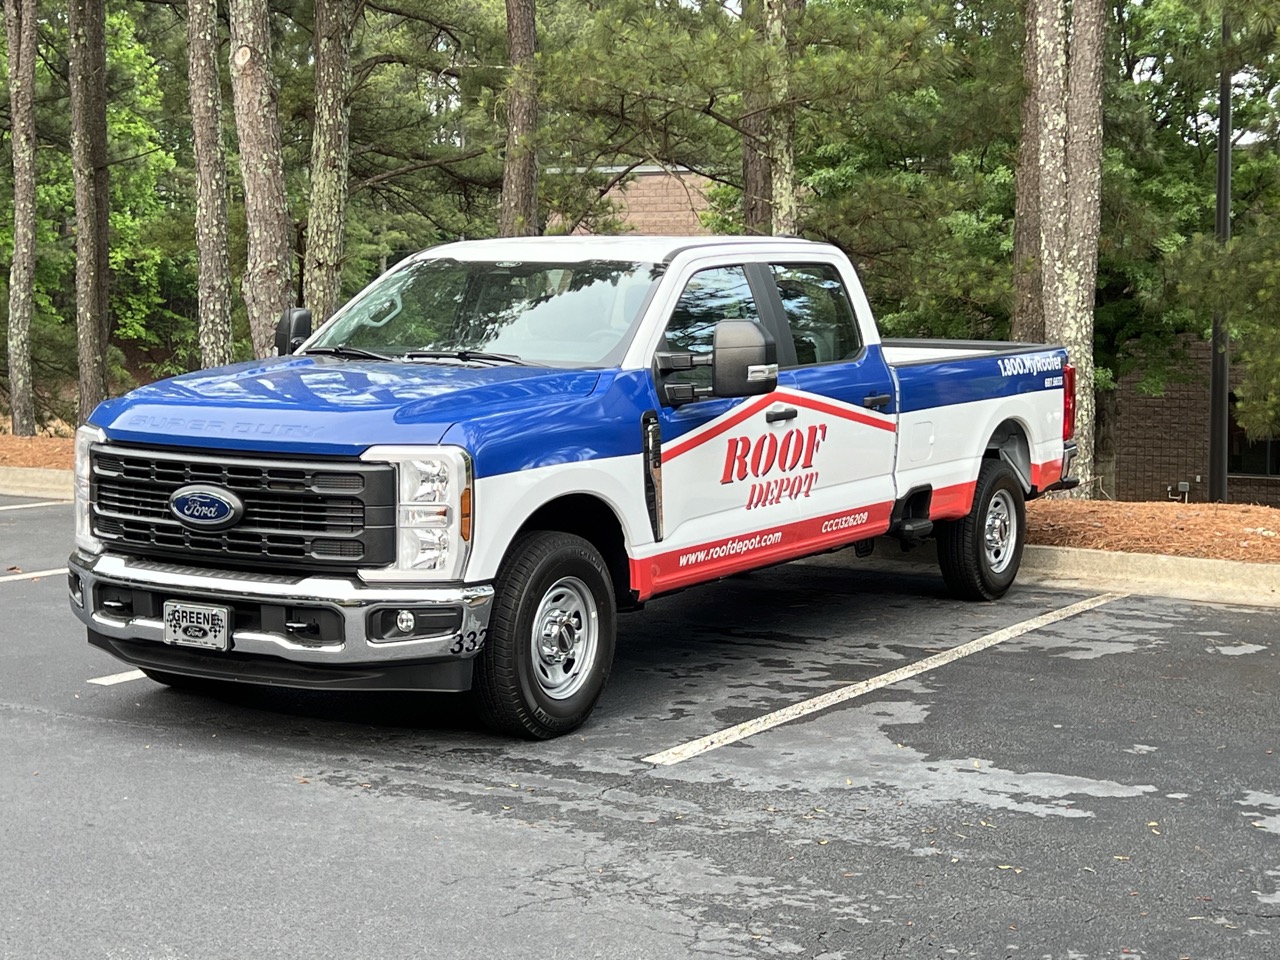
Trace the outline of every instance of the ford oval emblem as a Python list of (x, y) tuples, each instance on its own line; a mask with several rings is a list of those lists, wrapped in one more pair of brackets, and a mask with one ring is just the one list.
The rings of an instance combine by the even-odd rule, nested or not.
[(176, 518), (191, 529), (218, 530), (234, 525), (244, 514), (244, 503), (237, 495), (226, 489), (206, 484), (193, 484), (177, 489), (169, 498), (169, 509)]

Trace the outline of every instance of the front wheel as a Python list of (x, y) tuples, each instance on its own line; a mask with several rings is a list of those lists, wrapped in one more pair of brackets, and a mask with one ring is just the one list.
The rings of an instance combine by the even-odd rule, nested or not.
[(592, 543), (571, 534), (539, 531), (523, 535), (514, 542), (499, 571), (487, 640), (476, 660), (473, 693), (483, 721), (497, 731), (533, 739), (548, 739), (574, 730), (586, 720), (603, 691), (613, 660), (616, 630), (615, 597), (607, 565)]
[(986, 459), (982, 464), (971, 509), (966, 517), (940, 524), (937, 533), (938, 556), (943, 577), (951, 593), (958, 598), (969, 600), (994, 600), (1004, 595), (1013, 583), (1020, 565), (1025, 539), (1025, 500), (1021, 484), (1011, 467), (1002, 460)]

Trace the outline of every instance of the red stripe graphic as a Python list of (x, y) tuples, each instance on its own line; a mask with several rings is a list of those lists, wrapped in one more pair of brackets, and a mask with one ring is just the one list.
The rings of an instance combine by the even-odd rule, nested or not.
[(721, 435), (766, 408), (778, 403), (792, 404), (844, 419), (891, 432), (898, 430), (894, 420), (879, 418), (855, 409), (841, 406), (802, 394), (780, 391), (775, 392), (744, 403), (724, 420), (680, 440), (663, 450), (662, 459), (664, 463)]
[(1032, 465), (1032, 483), (1039, 490), (1059, 481), (1062, 473), (1062, 460), (1060, 458), (1045, 463)]
[(882, 503), (762, 529), (727, 538), (660, 553), (652, 557), (630, 560), (631, 584), (642, 600), (664, 592), (724, 577), (738, 572), (782, 562), (834, 547), (877, 536), (888, 530), (893, 502)]
[(977, 480), (938, 488), (933, 491), (930, 502), (930, 519), (956, 519), (966, 516), (971, 509)]
[[(930, 503), (930, 519), (954, 519), (966, 516), (971, 509), (977, 485), (976, 481), (957, 484), (938, 488), (933, 491)], [(1059, 480), (1061, 475), (1061, 458), (1044, 463), (1031, 465), (1032, 486), (1038, 491)]]

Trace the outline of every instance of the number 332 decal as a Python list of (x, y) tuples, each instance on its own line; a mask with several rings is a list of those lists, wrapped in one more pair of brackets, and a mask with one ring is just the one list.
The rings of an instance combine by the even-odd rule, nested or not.
[(474, 653), (483, 642), (487, 633), (485, 629), (477, 631), (471, 631), (457, 638), (449, 650), (451, 654)]

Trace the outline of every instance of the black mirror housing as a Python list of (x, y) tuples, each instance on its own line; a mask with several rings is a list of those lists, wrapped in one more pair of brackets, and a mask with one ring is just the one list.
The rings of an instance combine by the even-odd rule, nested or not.
[(722, 320), (715, 326), (712, 371), (712, 394), (719, 397), (742, 397), (768, 394), (776, 390), (778, 373), (776, 343), (764, 328), (755, 322), (744, 320)]
[(293, 307), (285, 310), (279, 319), (275, 336), (275, 344), (277, 355), (288, 356), (309, 337), (312, 331), (312, 314), (307, 308)]

